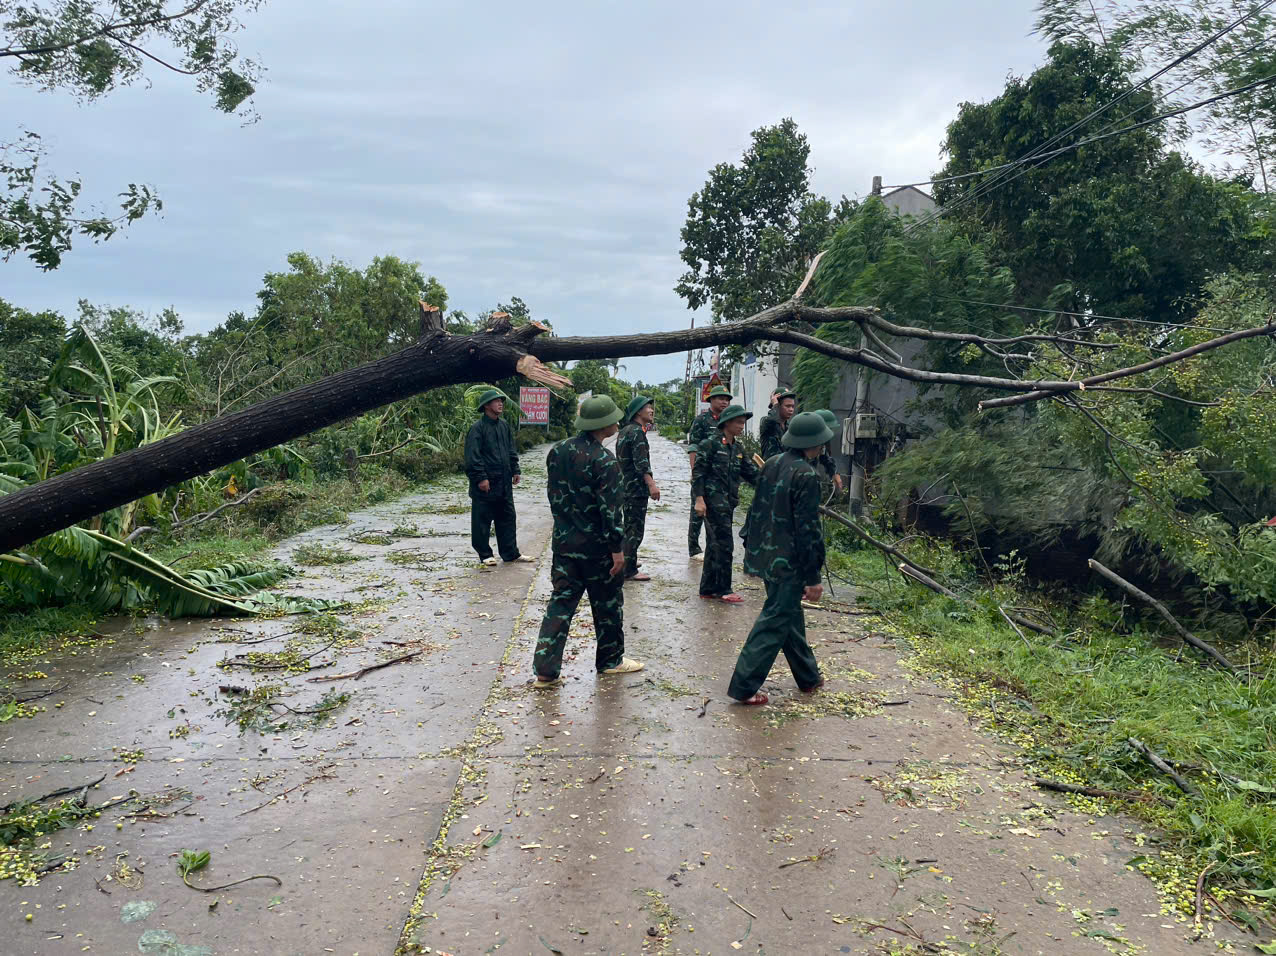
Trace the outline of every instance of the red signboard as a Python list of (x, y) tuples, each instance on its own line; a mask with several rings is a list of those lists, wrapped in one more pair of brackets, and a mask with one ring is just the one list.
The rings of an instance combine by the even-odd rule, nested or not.
[(519, 402), (521, 415), (519, 424), (526, 425), (549, 425), (550, 391), (548, 387), (532, 387), (522, 386), (520, 390)]

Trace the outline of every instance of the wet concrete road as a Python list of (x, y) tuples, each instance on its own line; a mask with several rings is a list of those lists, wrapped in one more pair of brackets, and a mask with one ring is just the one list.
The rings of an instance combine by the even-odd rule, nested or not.
[[(459, 484), (360, 513), (347, 526), (313, 530), (280, 548), (281, 558), (310, 542), (348, 549), (359, 561), (307, 570), (293, 591), (369, 603), (339, 615), (339, 629), (305, 636), (312, 673), (217, 666), (237, 654), (281, 649), (307, 619), (157, 622), (40, 663), (65, 705), (5, 726), (0, 743), (0, 803), (106, 777), (91, 797), (97, 803), (135, 791), (143, 798), (83, 827), (50, 834), (50, 855), (75, 857), (77, 868), (49, 873), (36, 888), (0, 883), (10, 953), (310, 954), (315, 953), (831, 953), (924, 952), (923, 941), (977, 953), (1191, 953), (1190, 927), (1162, 915), (1153, 885), (1123, 865), (1139, 853), (1129, 821), (1082, 815), (1023, 782), (1008, 746), (978, 732), (940, 687), (907, 674), (891, 641), (848, 613), (808, 612), (808, 628), (829, 685), (814, 699), (799, 694), (781, 659), (766, 688), (774, 704), (757, 710), (731, 706), (724, 693), (735, 656), (762, 600), (758, 582), (736, 575), (746, 604), (732, 607), (696, 599), (699, 566), (685, 557), (688, 487), (684, 449), (655, 438), (652, 453), (665, 499), (652, 506), (642, 560), (653, 581), (626, 585), (627, 652), (648, 662), (640, 675), (596, 677), (587, 601), (574, 626), (560, 690), (532, 689), (530, 657), (548, 589), (549, 516), (543, 488), (543, 451), (530, 454), (518, 499), (521, 546), (540, 563), (478, 570), (469, 547), (467, 501)], [(272, 728), (240, 733), (229, 711), (246, 712), (241, 691), (274, 684)], [(211, 887), (257, 874), (276, 876), (208, 894), (183, 886), (174, 862), (182, 849), (210, 850), (213, 862), (190, 882)], [(311, 682), (415, 651), (420, 655), (356, 678)], [(328, 715), (329, 691), (352, 697)]]

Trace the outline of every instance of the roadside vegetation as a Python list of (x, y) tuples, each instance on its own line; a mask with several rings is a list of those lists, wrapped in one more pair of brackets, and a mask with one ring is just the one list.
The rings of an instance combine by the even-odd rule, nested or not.
[[(310, 527), (344, 522), (348, 513), (444, 481), (462, 481), (464, 435), (478, 414), (475, 402), (484, 385), (444, 389), (350, 420), (117, 509), (0, 557), (0, 661), (91, 634), (105, 615), (159, 613), (174, 616), (308, 609), (265, 597), (292, 571), (288, 566), (262, 557), (276, 543)], [(12, 491), (91, 462), (108, 459), (346, 366), (384, 355), (412, 341), (422, 299), (445, 308), (447, 291), (412, 265), (387, 256), (363, 270), (295, 254), (286, 272), (267, 274), (256, 316), (236, 313), (210, 332), (188, 336), (175, 312), (149, 317), (126, 308), (101, 308), (82, 302), (77, 320), (19, 309), (0, 301), (0, 494)], [(642, 384), (620, 381), (616, 364), (581, 362), (568, 371), (575, 385), (552, 398), (550, 427), (518, 427), (517, 381), (495, 383), (514, 398), (507, 410), (520, 451), (564, 436), (576, 409), (575, 392), (610, 393), (623, 405)], [(652, 388), (667, 423), (686, 428), (683, 395), (673, 386)], [(308, 565), (341, 561), (345, 553), (310, 545), (291, 556), (293, 564)], [(445, 321), (454, 332), (469, 332), (488, 318), (452, 311)], [(531, 320), (528, 306), (517, 298), (499, 308), (518, 324)]]

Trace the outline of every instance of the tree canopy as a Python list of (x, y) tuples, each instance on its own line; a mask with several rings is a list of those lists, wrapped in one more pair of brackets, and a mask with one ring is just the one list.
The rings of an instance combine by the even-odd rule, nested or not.
[(845, 198), (835, 208), (829, 200), (814, 194), (810, 188), (809, 143), (792, 119), (785, 118), (777, 125), (756, 129), (739, 164), (721, 163), (712, 169), (702, 189), (689, 197), (687, 220), (681, 231), (683, 261), (688, 267), (674, 289), (692, 310), (710, 305), (715, 320), (737, 320), (785, 300), (797, 286), (811, 258), (822, 247), (834, 224), (847, 214), (849, 205)]
[[(197, 91), (210, 96), (216, 110), (252, 118), (250, 100), (263, 69), (256, 61), (242, 55), (233, 40), (242, 14), (256, 9), (263, 0), (114, 0), (110, 3), (87, 0), (54, 0), (46, 3), (0, 0), (0, 62), (7, 62), (12, 79), (43, 91), (66, 93), (86, 103), (145, 76), (148, 69), (168, 71), (190, 77)], [(43, 269), (56, 269), (76, 237), (105, 241), (125, 226), (162, 207), (160, 197), (147, 185), (129, 183), (119, 191), (117, 209), (84, 208), (82, 179), (60, 179), (45, 170), (46, 152), (38, 132), (21, 126), (0, 143), (0, 258), (24, 254)]]

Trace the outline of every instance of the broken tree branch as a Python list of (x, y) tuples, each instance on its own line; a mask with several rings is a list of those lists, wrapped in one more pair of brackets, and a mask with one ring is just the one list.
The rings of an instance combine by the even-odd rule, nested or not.
[(369, 673), (391, 665), (417, 657), (424, 653), (422, 649), (382, 662), (363, 667), (358, 670), (341, 674), (324, 676), (312, 678), (308, 678), (308, 682), (327, 682), (345, 679), (358, 679)]
[(1276, 326), (1270, 321), (1265, 325), (1229, 333), (1176, 352), (1161, 356), (1144, 363), (1073, 381), (1044, 383), (1037, 389), (1018, 395), (984, 401), (979, 404), (980, 410), (1016, 405), (1043, 399), (1060, 392), (1086, 389), (1111, 381), (1147, 372), (1241, 340), (1276, 334)]
[(1167, 761), (1138, 739), (1129, 736), (1127, 743), (1153, 765), (1157, 770), (1170, 777), (1177, 787), (1189, 796), (1197, 796), (1198, 792), (1195, 788), (1172, 768)]
[(1054, 791), (1103, 798), (1145, 803), (1152, 802), (1171, 803), (1164, 798), (1150, 793), (1114, 791), (1101, 788), (1072, 784), (1032, 777), (1031, 782), (1041, 788)]
[(835, 521), (850, 530), (868, 543), (889, 555), (902, 561), (921, 572), (930, 575), (936, 573), (927, 568), (918, 564), (898, 549), (873, 537), (869, 534), (854, 521), (822, 505), (819, 510), (822, 515)]
[(58, 789), (39, 797), (31, 798), (21, 798), (0, 808), (0, 813), (7, 812), (17, 806), (29, 804), (40, 803), (53, 798), (82, 792), (103, 782), (106, 778), (105, 772), (100, 777), (88, 782)]
[(1165, 605), (1095, 560), (1091, 558), (1088, 562), (1091, 569), (1132, 595), (1153, 607), (1175, 630), (1183, 640), (1211, 658), (1220, 666), (1236, 675), (1237, 669), (1223, 654), (1210, 644), (1198, 638), (1190, 632), (1173, 616)]
[[(208, 512), (201, 513), (173, 524), (169, 530), (172, 532), (202, 523), (216, 516), (227, 509), (241, 505), (263, 489), (259, 487), (249, 491), (242, 496)], [(157, 529), (151, 526), (141, 526), (124, 538), (124, 543), (130, 543), (144, 534), (152, 532)]]

